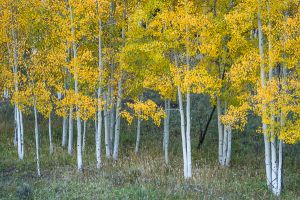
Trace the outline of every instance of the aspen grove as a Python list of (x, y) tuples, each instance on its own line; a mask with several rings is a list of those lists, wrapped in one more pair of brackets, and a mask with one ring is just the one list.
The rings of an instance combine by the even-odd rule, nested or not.
[[(13, 144), (20, 163), (29, 158), (27, 146), (30, 135), (34, 135), (34, 141), (30, 140), (35, 149), (34, 154), (37, 177), (43, 176), (42, 154), (41, 137), (47, 139), (47, 149), (50, 159), (61, 149), (71, 156), (76, 156), (76, 168), (79, 174), (83, 173), (86, 166), (85, 154), (91, 144), (87, 138), (93, 138), (93, 167), (100, 171), (106, 162), (118, 163), (123, 156), (121, 145), (127, 141), (122, 139), (124, 132), (122, 127), (134, 125), (135, 143), (132, 148), (137, 157), (142, 150), (144, 125), (150, 123), (161, 131), (161, 154), (165, 166), (172, 164), (171, 137), (173, 124), (178, 124), (180, 136), (175, 139), (180, 143), (181, 171), (178, 175), (188, 182), (198, 172), (194, 170), (194, 139), (198, 141), (198, 134), (195, 130), (196, 122), (192, 120), (192, 113), (197, 110), (191, 99), (196, 96), (206, 96), (212, 109), (207, 124), (200, 130), (199, 149), (202, 144), (213, 120), (216, 122), (215, 132), (217, 136), (216, 148), (209, 151), (216, 151), (216, 161), (223, 170), (230, 170), (232, 161), (233, 137), (239, 137), (249, 124), (251, 116), (260, 122), (251, 131), (263, 138), (264, 154), (264, 162), (260, 166), (265, 172), (264, 184), (273, 195), (280, 196), (284, 189), (284, 154), (286, 145), (296, 145), (300, 139), (300, 10), (299, 0), (97, 0), (0, 0), (0, 105), (12, 108), (10, 114), (14, 128), (9, 134), (8, 143)], [(41, 131), (41, 120), (47, 124), (47, 131)], [(23, 124), (30, 119), (30, 125)], [(53, 122), (59, 120), (59, 126)]]

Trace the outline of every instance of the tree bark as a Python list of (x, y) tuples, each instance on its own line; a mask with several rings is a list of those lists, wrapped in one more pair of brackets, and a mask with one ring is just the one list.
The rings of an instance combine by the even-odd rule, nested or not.
[(49, 140), (49, 151), (50, 155), (53, 154), (54, 148), (52, 138), (52, 134), (51, 119), (51, 114), (50, 112), (48, 122), (48, 126)]
[(110, 158), (111, 156), (111, 140), (109, 130), (109, 122), (108, 109), (107, 96), (105, 92), (104, 91), (103, 96), (105, 102), (104, 109), (104, 120), (105, 136), (105, 144), (106, 154), (106, 158)]
[[(81, 125), (81, 121), (80, 117), (79, 108), (77, 104), (76, 106), (76, 110), (77, 128), (77, 167), (79, 171), (82, 171), (82, 144)], [(71, 29), (71, 31), (73, 39), (73, 57), (75, 61), (74, 65), (75, 70), (74, 74), (75, 88), (75, 93), (77, 96), (78, 92), (78, 67), (76, 63), (77, 55), (77, 49), (75, 41), (75, 34), (74, 19), (73, 14), (72, 5), (69, 6), (70, 11)]]
[(86, 151), (85, 150), (86, 142), (86, 131), (87, 121), (84, 120), (83, 127), (83, 132), (82, 147), (82, 152)]
[(36, 151), (36, 158), (37, 170), (37, 174), (40, 178), (41, 173), (40, 175), (40, 166), (39, 151), (39, 138), (38, 123), (37, 115), (36, 100), (34, 96), (34, 109), (35, 125), (35, 135)]
[(140, 141), (141, 133), (141, 120), (138, 116), (137, 123), (137, 130), (136, 143), (135, 150), (135, 154), (138, 154), (139, 150)]
[(66, 146), (67, 136), (67, 117), (63, 117), (63, 127), (62, 142), (62, 147), (65, 147)]
[(180, 90), (180, 86), (178, 86), (178, 95), (179, 107), (181, 123), (181, 127), (182, 145), (183, 154), (184, 168), (184, 177), (187, 178), (188, 178), (188, 174), (187, 157), (186, 139), (185, 124), (185, 119), (184, 115), (183, 104), (182, 95)]
[(116, 108), (116, 120), (115, 131), (114, 142), (114, 146), (113, 159), (116, 160), (118, 159), (119, 146), (120, 128), (120, 117), (121, 103), (122, 85), (122, 75), (118, 83), (118, 94)]
[(73, 108), (71, 105), (70, 109), (69, 120), (69, 131), (68, 146), (68, 151), (69, 155), (72, 155), (73, 145)]
[(169, 142), (169, 130), (170, 114), (170, 100), (165, 100), (165, 106), (166, 118), (164, 118), (164, 138), (163, 142), (164, 152), (165, 163), (168, 164), (169, 162), (168, 150)]
[[(260, 65), (260, 73), (261, 85), (264, 89), (265, 87), (265, 81), (266, 83), (265, 76), (264, 57), (263, 38), (262, 28), (261, 15), (261, 0), (258, 0), (259, 7), (258, 16), (258, 32), (259, 46), (260, 60), (261, 58)], [(272, 179), (271, 168), (271, 158), (270, 143), (270, 139), (267, 132), (267, 123), (266, 125), (263, 121), (262, 123), (262, 127), (264, 136), (265, 152), (265, 162), (266, 174), (267, 184), (270, 189), (272, 188), (272, 182), (271, 184)], [(262, 117), (264, 120), (266, 113), (266, 105), (262, 105), (263, 109), (262, 108), (263, 112)]]

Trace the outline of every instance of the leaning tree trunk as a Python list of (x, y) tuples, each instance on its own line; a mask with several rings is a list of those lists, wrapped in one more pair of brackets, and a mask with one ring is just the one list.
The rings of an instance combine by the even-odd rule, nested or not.
[(39, 138), (38, 123), (37, 115), (36, 100), (34, 96), (34, 110), (35, 126), (35, 135), (36, 151), (36, 156), (37, 170), (37, 174), (38, 176), (42, 175), (40, 173), (40, 166), (39, 151)]

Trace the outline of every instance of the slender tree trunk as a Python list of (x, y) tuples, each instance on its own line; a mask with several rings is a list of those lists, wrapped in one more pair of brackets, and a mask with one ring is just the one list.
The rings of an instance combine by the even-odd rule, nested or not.
[(186, 134), (187, 152), (187, 178), (191, 178), (192, 176), (192, 168), (191, 151), (191, 143), (190, 132), (191, 128), (190, 105), (190, 94), (188, 90), (187, 95), (187, 100), (186, 105), (187, 103), (186, 110), (186, 116), (187, 120), (186, 129)]
[(137, 123), (137, 133), (136, 140), (135, 153), (136, 155), (139, 151), (140, 140), (141, 134), (141, 120), (138, 116)]
[(102, 126), (102, 114), (99, 108), (97, 109), (99, 109), (97, 113), (98, 117), (97, 115), (97, 123), (96, 140), (96, 166), (98, 170), (100, 168), (102, 163), (101, 158), (101, 142)]
[(15, 121), (14, 136), (14, 141), (13, 139), (14, 146), (17, 146), (18, 142), (17, 137), (18, 139), (18, 132), (17, 123), (18, 125), (17, 120), (18, 120), (17, 117), (17, 108), (15, 104), (14, 109), (14, 121), (15, 119), (14, 123)]
[(164, 120), (164, 136), (163, 143), (164, 151), (165, 163), (168, 164), (169, 162), (168, 152), (169, 140), (169, 130), (170, 114), (170, 100), (165, 100), (165, 106), (166, 118)]
[[(222, 153), (224, 154), (223, 158), (224, 156), (223, 166), (228, 167), (229, 167), (231, 158), (231, 145), (232, 135), (232, 131), (231, 126), (227, 125), (226, 125), (224, 129), (225, 135), (227, 136), (226, 139), (226, 151)], [(225, 143), (224, 144), (225, 146)]]
[[(13, 29), (11, 30), (12, 34), (13, 44), (12, 42), (13, 50), (13, 68), (14, 80), (15, 92), (18, 92), (18, 51), (18, 45), (17, 34), (15, 30)], [(16, 119), (17, 138), (18, 152), (18, 156), (20, 160), (23, 160), (24, 153), (23, 152), (23, 142), (22, 138), (23, 132), (22, 134), (21, 126), (23, 126), (23, 124), (21, 124), (21, 118), (20, 114), (21, 110), (19, 108), (18, 103), (16, 103), (16, 115), (17, 121)], [(11, 12), (13, 12), (12, 9), (11, 7)]]
[(39, 152), (39, 138), (38, 123), (37, 115), (36, 100), (34, 96), (34, 109), (35, 125), (35, 135), (36, 151), (36, 156), (37, 170), (37, 174), (38, 176), (42, 175), (40, 173), (40, 167)]
[(187, 158), (186, 138), (185, 125), (185, 120), (183, 106), (182, 94), (181, 93), (179, 85), (178, 88), (178, 95), (179, 107), (181, 123), (181, 127), (182, 145), (183, 154), (184, 168), (184, 177), (187, 178), (188, 176)]
[[(99, 62), (98, 60), (99, 78), (98, 96), (98, 100), (97, 119), (96, 146), (96, 167), (99, 168), (101, 167), (101, 148), (102, 128), (102, 108), (100, 107), (102, 92), (102, 82), (104, 67), (102, 57), (102, 21), (99, 10), (99, 4), (98, 0), (97, 1), (97, 9), (99, 16), (99, 23), (98, 46), (98, 56)], [(109, 153), (110, 156), (110, 152), (105, 152), (108, 153)]]
[[(81, 121), (80, 116), (79, 109), (78, 105), (76, 105), (76, 109), (77, 129), (77, 167), (79, 171), (82, 171), (82, 143), (81, 126)], [(75, 88), (75, 93), (77, 96), (78, 92), (78, 67), (76, 63), (77, 53), (77, 49), (76, 44), (74, 40), (73, 43), (73, 57), (75, 61), (74, 65), (75, 70), (74, 74)], [(71, 4), (69, 8), (70, 10), (71, 29), (72, 36), (75, 41), (75, 39), (75, 31), (73, 13), (72, 6)]]
[(222, 105), (221, 100), (218, 96), (217, 98), (217, 114), (218, 130), (219, 140), (218, 145), (219, 162), (222, 166), (223, 161), (222, 163), (223, 157), (223, 126), (221, 122), (222, 109)]
[(62, 142), (62, 147), (65, 147), (66, 146), (67, 136), (67, 117), (63, 117), (63, 127)]
[(69, 120), (69, 131), (68, 146), (68, 151), (69, 155), (72, 155), (73, 145), (73, 108), (71, 105), (70, 109)]
[(282, 189), (282, 175), (283, 159), (282, 155), (283, 151), (283, 141), (281, 140), (279, 140), (278, 155), (279, 159), (278, 164), (278, 177), (277, 181), (278, 181), (277, 185), (277, 189), (276, 194), (278, 197), (281, 193)]
[(106, 153), (106, 157), (109, 158), (111, 157), (111, 140), (109, 130), (109, 119), (108, 112), (107, 97), (106, 93), (103, 93), (103, 97), (105, 101), (104, 110), (104, 121), (105, 137), (105, 145)]
[(118, 92), (116, 108), (116, 120), (115, 131), (114, 142), (114, 146), (113, 159), (116, 160), (118, 159), (119, 146), (120, 128), (120, 116), (121, 104), (122, 86), (122, 75), (118, 83)]
[(82, 152), (86, 151), (85, 150), (86, 142), (86, 131), (87, 121), (84, 120), (83, 127), (83, 132), (82, 147)]
[[(272, 188), (272, 182), (271, 184), (272, 179), (271, 168), (271, 158), (270, 143), (270, 139), (267, 132), (267, 123), (266, 125), (263, 121), (262, 123), (262, 127), (264, 136), (265, 150), (265, 160), (266, 176), (267, 184), (270, 189)], [(261, 85), (264, 89), (265, 87), (265, 81), (266, 83), (265, 76), (264, 58), (263, 39), (262, 27), (261, 16), (261, 0), (258, 0), (259, 7), (258, 16), (258, 32), (260, 59), (261, 59), (260, 64), (260, 71)], [(262, 118), (265, 118), (266, 116), (266, 105), (263, 105), (263, 111)]]
[(48, 126), (49, 140), (49, 150), (50, 154), (53, 154), (54, 148), (52, 138), (52, 134), (51, 119), (51, 114), (50, 112), (48, 122)]
[(115, 117), (117, 116), (115, 116), (117, 109), (115, 109), (112, 101), (113, 97), (111, 97), (111, 107), (109, 111), (109, 129), (110, 143), (111, 151), (113, 151), (112, 147), (115, 145), (113, 143), (115, 135), (114, 136), (115, 131), (115, 128), (117, 119)]
[(20, 139), (21, 149), (21, 153), (20, 157), (22, 161), (24, 157), (24, 136), (23, 121), (23, 117), (22, 112), (23, 111), (19, 110), (19, 115), (20, 119), (19, 124), (20, 122)]
[(18, 151), (18, 155), (20, 160), (23, 160), (22, 153), (22, 148), (21, 139), (21, 135), (20, 120), (20, 111), (17, 107), (17, 137)]

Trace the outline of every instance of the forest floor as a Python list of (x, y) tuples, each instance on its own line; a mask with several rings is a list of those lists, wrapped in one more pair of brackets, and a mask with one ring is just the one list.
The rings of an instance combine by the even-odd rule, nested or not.
[[(88, 133), (88, 147), (84, 153), (84, 173), (78, 173), (76, 169), (76, 148), (73, 156), (69, 156), (66, 149), (60, 148), (60, 129), (54, 127), (54, 133), (56, 146), (54, 155), (49, 156), (48, 149), (47, 131), (42, 129), (41, 177), (37, 177), (36, 172), (34, 137), (34, 133), (31, 129), (32, 124), (28, 123), (25, 135), (25, 157), (23, 161), (18, 161), (16, 148), (12, 143), (13, 128), (0, 123), (0, 130), (7, 130), (0, 132), (0, 199), (98, 199), (256, 199), (300, 199), (300, 144), (292, 146), (286, 145), (284, 167), (284, 190), (281, 198), (275, 198), (266, 188), (264, 161), (264, 153), (262, 136), (257, 133), (239, 133), (233, 134), (233, 145), (232, 160), (230, 168), (223, 168), (218, 165), (217, 158), (217, 134), (210, 131), (200, 151), (196, 149), (197, 143), (195, 134), (193, 138), (193, 178), (188, 181), (183, 180), (181, 143), (179, 131), (171, 131), (170, 146), (170, 162), (168, 166), (164, 164), (161, 129), (150, 130), (147, 132), (143, 130), (140, 152), (137, 156), (134, 152), (135, 138), (134, 128), (128, 129), (121, 136), (119, 161), (115, 163), (103, 157), (103, 167), (99, 170), (95, 169), (94, 137), (92, 127)], [(41, 126), (46, 127), (45, 121)], [(76, 135), (73, 141), (76, 142)]]

